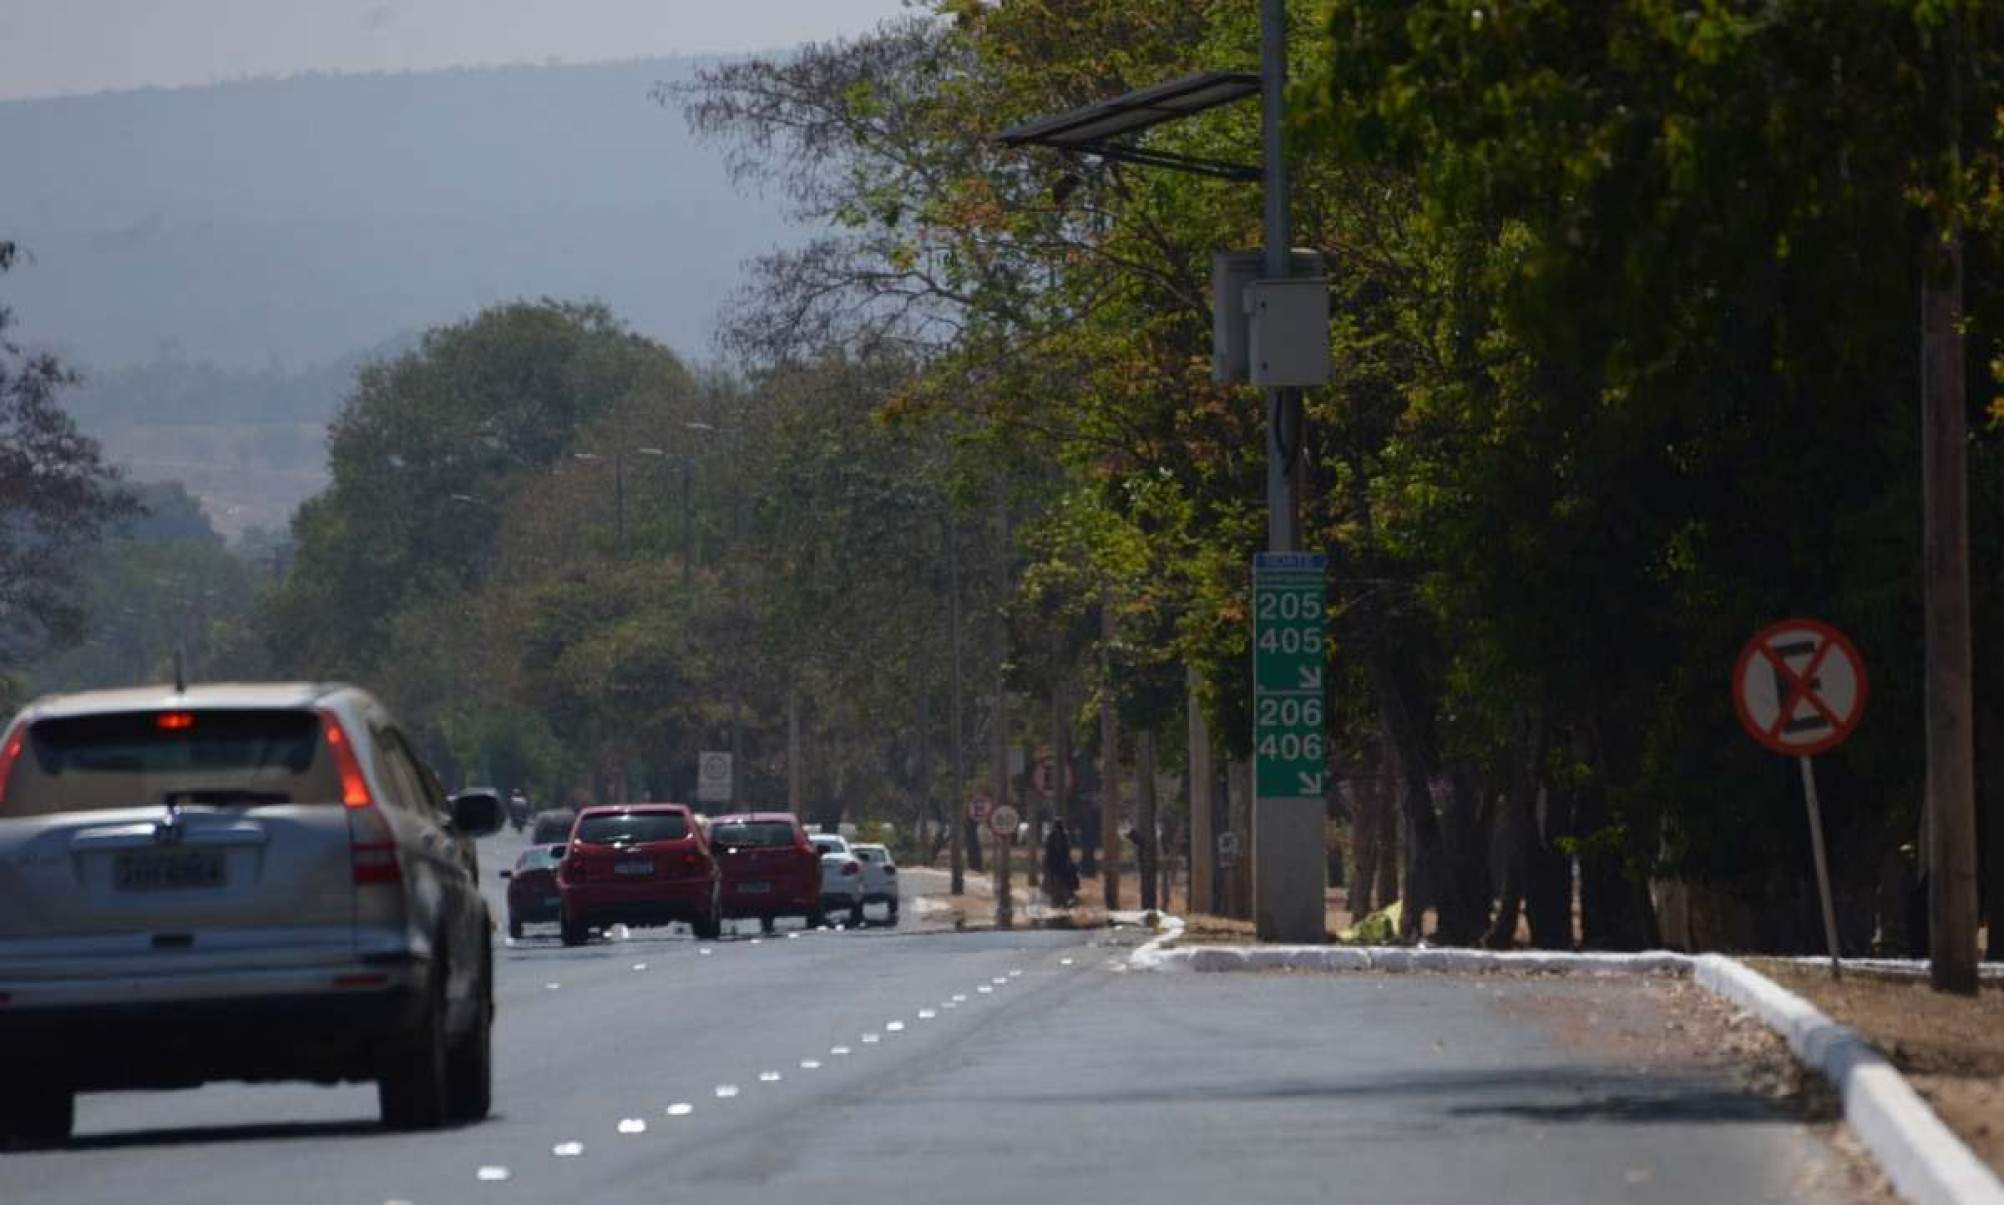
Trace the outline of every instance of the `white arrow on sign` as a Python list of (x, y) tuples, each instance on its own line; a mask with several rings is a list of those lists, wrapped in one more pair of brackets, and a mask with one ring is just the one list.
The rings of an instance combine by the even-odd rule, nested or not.
[(1302, 797), (1322, 795), (1324, 775), (1320, 772), (1298, 772), (1298, 779)]
[(1305, 665), (1298, 667), (1299, 688), (1303, 690), (1315, 690), (1319, 691), (1323, 689), (1323, 670), (1321, 666), (1311, 666)]

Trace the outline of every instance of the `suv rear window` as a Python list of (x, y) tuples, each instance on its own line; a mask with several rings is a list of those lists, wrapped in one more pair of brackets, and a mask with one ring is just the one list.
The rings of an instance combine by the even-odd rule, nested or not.
[(40, 720), (28, 727), (22, 755), (15, 763), (0, 804), (0, 815), (16, 817), (172, 804), (185, 806), (254, 806), (279, 803), (340, 804), (339, 776), (324, 748), (319, 714), (303, 710), (227, 710), (119, 713)]
[(689, 836), (690, 828), (687, 818), (681, 813), (643, 812), (639, 813), (588, 815), (579, 820), (574, 835), (577, 841), (596, 844), (631, 844), (675, 840)]
[(518, 860), (515, 869), (524, 871), (553, 869), (558, 863), (557, 849), (562, 847), (544, 847), (538, 846), (524, 851)]
[(713, 825), (711, 832), (711, 844), (745, 848), (787, 847), (795, 844), (795, 828), (785, 821), (754, 821)]

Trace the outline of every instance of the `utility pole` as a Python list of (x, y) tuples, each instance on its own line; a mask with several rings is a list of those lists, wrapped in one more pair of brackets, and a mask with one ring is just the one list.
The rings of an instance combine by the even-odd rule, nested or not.
[(682, 543), (683, 561), (682, 570), (683, 586), (685, 594), (692, 588), (693, 551), (692, 530), (692, 484), (694, 457), (690, 454), (684, 456), (682, 467)]
[(789, 682), (787, 698), (787, 728), (788, 810), (796, 817), (802, 816), (803, 802), (798, 682)]
[(950, 513), (942, 519), (949, 575), (950, 681), (951, 754), (953, 763), (953, 780), (948, 812), (950, 839), (950, 895), (964, 895), (965, 856), (963, 847), (966, 824), (966, 773), (962, 693), (961, 596), (956, 533)]
[(1117, 624), (1110, 599), (1102, 607), (1102, 637), (1109, 670), (1101, 708), (1102, 775), (1101, 805), (1100, 864), (1105, 909), (1110, 913), (1120, 908), (1120, 849), (1119, 724), (1111, 674), (1111, 646), (1117, 633)]
[[(730, 575), (734, 635), (738, 635), (737, 648), (748, 647), (748, 642), (741, 639), (745, 616), (742, 567), (739, 563), (742, 557), (742, 529), (743, 489), (738, 429), (731, 433), (732, 455), (730, 470), (732, 485), (731, 547), (727, 559), (727, 568)], [(731, 759), (731, 804), (734, 812), (741, 809), (746, 771), (743, 755), (742, 731), (743, 691), (741, 667), (734, 665), (729, 669), (731, 722), (730, 731)]]
[(1201, 674), (1193, 667), (1186, 667), (1186, 698), (1190, 819), (1190, 859), (1187, 909), (1195, 915), (1217, 912), (1213, 898), (1213, 856), (1214, 846), (1212, 802), (1215, 778), (1207, 723), (1198, 696)]
[(625, 509), (623, 475), (623, 451), (615, 451), (614, 459), (615, 475), (615, 488), (616, 534), (615, 543), (617, 559), (624, 561), (627, 555), (626, 532), (624, 517)]
[[(1009, 649), (1009, 634), (1006, 609), (1009, 583), (1010, 525), (1006, 499), (997, 497), (997, 597), (1003, 609), (996, 616), (995, 639), (995, 697), (992, 724), (994, 787), (994, 805), (998, 813), (1010, 804), (1010, 791), (1007, 665)], [(994, 876), (996, 927), (1005, 930), (1013, 927), (1013, 890), (1011, 882), (1011, 855), (1015, 834), (1013, 830), (996, 834), (996, 861)]]
[[(1935, 990), (1973, 995), (1978, 991), (1976, 937), (1977, 915), (1971, 677), (1963, 312), (1963, 241), (1959, 214), (1954, 211), (1927, 249), (1922, 293), (1925, 695), (1931, 983)], [(1948, 93), (1947, 133), (1954, 179), (1960, 176), (1960, 73), (1958, 16), (1952, 12), (1941, 28)]]

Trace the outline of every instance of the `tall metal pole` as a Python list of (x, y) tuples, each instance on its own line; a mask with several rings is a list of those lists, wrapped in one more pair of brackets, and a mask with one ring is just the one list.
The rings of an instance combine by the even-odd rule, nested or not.
[(691, 588), (693, 560), (692, 525), (692, 498), (693, 454), (686, 454), (683, 459), (682, 488), (682, 546), (683, 558), (682, 575), (685, 594)]
[[(739, 563), (742, 553), (742, 509), (743, 497), (738, 439), (735, 430), (732, 435), (731, 464), (732, 492), (731, 547), (727, 559), (731, 582), (731, 603), (734, 630), (739, 637), (738, 647), (746, 647), (740, 630), (745, 621), (742, 572)], [(742, 681), (738, 666), (730, 668), (730, 739), (732, 764), (731, 787), (731, 802), (734, 812), (742, 802), (745, 771), (742, 742)]]
[(1186, 701), (1190, 818), (1190, 861), (1187, 905), (1190, 913), (1212, 913), (1218, 911), (1213, 898), (1213, 854), (1215, 846), (1213, 815), (1214, 772), (1208, 727), (1198, 696), (1201, 675), (1193, 665), (1186, 668)]
[(616, 557), (621, 560), (625, 560), (627, 551), (624, 516), (623, 451), (616, 451), (614, 458), (615, 467), (616, 547)]
[(964, 895), (965, 855), (963, 845), (966, 822), (966, 774), (962, 696), (961, 596), (956, 533), (950, 516), (942, 519), (949, 574), (949, 613), (951, 668), (950, 672), (951, 752), (953, 767), (952, 796), (949, 801), (950, 863), (950, 894), (957, 896)]
[[(993, 796), (995, 809), (1001, 809), (1010, 804), (1009, 740), (1007, 671), (1009, 644), (1009, 631), (1006, 612), (997, 616), (995, 632), (995, 697), (992, 724), (993, 769), (995, 781)], [(995, 895), (995, 922), (998, 929), (1010, 929), (1013, 923), (1013, 886), (1011, 880), (1011, 856), (1015, 835), (1013, 831), (996, 835), (996, 862), (992, 879)], [(1010, 521), (1006, 500), (997, 498), (998, 569), (997, 598), (1006, 602), (1008, 595), (1010, 547)]]
[[(1310, 799), (1256, 798), (1253, 803), (1251, 856), (1256, 933), (1263, 941), (1318, 942), (1325, 940), (1323, 813)], [(1284, 145), (1287, 68), (1287, 0), (1261, 0), (1262, 141), (1265, 272), (1270, 279), (1286, 278), (1291, 271), (1290, 176)], [(1268, 551), (1289, 552), (1300, 550), (1300, 489), (1304, 428), (1301, 390), (1271, 387), (1267, 391)]]
[[(1959, 220), (1952, 216), (1927, 257), (1922, 294), (1925, 700), (1931, 982), (1936, 990), (1974, 995), (1978, 989), (1971, 651), (1966, 473), (1966, 429), (1963, 319), (1963, 245)], [(1947, 132), (1952, 164), (1959, 170), (1959, 72), (1954, 15), (1944, 27), (1944, 60), (1949, 79)]]

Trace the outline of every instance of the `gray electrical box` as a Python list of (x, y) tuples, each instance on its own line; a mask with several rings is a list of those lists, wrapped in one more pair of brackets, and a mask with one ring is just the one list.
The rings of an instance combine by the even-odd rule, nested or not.
[(1313, 276), (1274, 280), (1257, 280), (1244, 289), (1244, 303), (1249, 319), (1249, 360), (1251, 384), (1270, 388), (1308, 388), (1327, 384), (1333, 372), (1330, 330), (1329, 286), (1326, 277)]
[[(1213, 381), (1223, 384), (1251, 381), (1249, 312), (1245, 303), (1246, 290), (1264, 275), (1264, 257), (1261, 251), (1214, 251), (1212, 258), (1213, 319)], [(1310, 249), (1297, 248), (1292, 252), (1290, 270), (1292, 276), (1321, 278), (1324, 274), (1322, 257)]]

